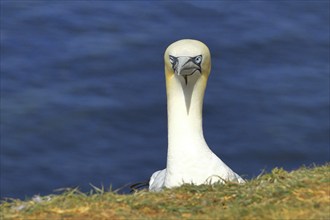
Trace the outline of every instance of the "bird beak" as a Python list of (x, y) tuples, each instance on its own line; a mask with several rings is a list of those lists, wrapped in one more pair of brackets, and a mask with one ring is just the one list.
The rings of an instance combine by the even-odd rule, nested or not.
[(201, 69), (200, 66), (193, 62), (191, 57), (183, 56), (179, 56), (181, 57), (177, 57), (177, 62), (175, 66), (173, 67), (175, 74), (177, 74), (179, 76), (183, 76), (185, 80), (185, 84), (187, 85), (187, 77), (193, 74), (197, 71), (199, 71), (199, 73), (201, 73)]

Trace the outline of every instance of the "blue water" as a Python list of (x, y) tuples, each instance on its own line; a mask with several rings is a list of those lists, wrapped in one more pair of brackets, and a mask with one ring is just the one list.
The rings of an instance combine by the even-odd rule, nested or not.
[(193, 1), (188, 2), (114, 1), (3, 1), (1, 3), (1, 197), (25, 198), (38, 194), (44, 195), (53, 193), (58, 188), (79, 186), (83, 191), (90, 191), (91, 185), (117, 188), (126, 184), (147, 180), (154, 171), (166, 167), (167, 129), (165, 83), (163, 69), (163, 52), (170, 43), (183, 38), (199, 39), (208, 45), (212, 54), (212, 71), (206, 92), (204, 110), (204, 133), (207, 141), (214, 152), (235, 171), (246, 178), (257, 176), (263, 169), (269, 170), (277, 166), (290, 170), (313, 163), (324, 164), (329, 158), (329, 1)]

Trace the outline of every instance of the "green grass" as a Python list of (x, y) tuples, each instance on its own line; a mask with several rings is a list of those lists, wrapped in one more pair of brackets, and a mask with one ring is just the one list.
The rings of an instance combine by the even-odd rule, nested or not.
[(102, 189), (95, 188), (93, 193), (83, 193), (75, 189), (68, 190), (59, 195), (51, 195), (43, 197), (36, 197), (27, 201), (15, 200), (2, 201), (0, 205), (1, 211), (1, 219), (93, 219), (330, 219), (330, 163), (323, 166), (308, 168), (304, 167), (291, 172), (276, 168), (270, 173), (259, 176), (241, 185), (232, 183), (200, 186), (186, 185), (178, 188), (165, 190), (159, 193), (152, 193), (144, 190), (128, 195), (120, 195), (114, 192), (106, 192)]

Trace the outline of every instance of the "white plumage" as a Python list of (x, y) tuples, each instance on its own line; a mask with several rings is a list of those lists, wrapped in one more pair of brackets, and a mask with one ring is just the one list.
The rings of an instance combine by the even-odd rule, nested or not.
[(204, 94), (211, 67), (211, 59), (209, 50), (206, 45), (201, 42), (196, 40), (185, 39), (172, 43), (164, 53), (167, 101), (168, 125), (168, 141), (167, 168), (153, 173), (150, 179), (149, 186), (149, 191), (160, 191), (163, 187), (170, 188), (179, 186), (185, 183), (190, 183), (198, 185), (203, 184), (211, 184), (217, 182), (225, 183), (227, 181), (244, 183), (244, 180), (234, 172), (213, 153), (208, 146), (203, 136), (202, 121), (202, 111)]

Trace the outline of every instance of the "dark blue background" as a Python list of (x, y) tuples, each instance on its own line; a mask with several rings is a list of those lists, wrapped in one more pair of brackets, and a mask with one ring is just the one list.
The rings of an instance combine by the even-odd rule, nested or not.
[(276, 166), (293, 169), (314, 163), (322, 164), (329, 160), (329, 1), (193, 1), (187, 2), (117, 1), (1, 1), (1, 197), (22, 198), (36, 194), (50, 194), (56, 188), (80, 186), (81, 190), (90, 190), (89, 184), (117, 188), (125, 184), (148, 179), (154, 171), (166, 167), (167, 127), (163, 53), (170, 43), (183, 38), (199, 39), (208, 45), (212, 54), (212, 71), (206, 93), (204, 109), (204, 133), (207, 141), (214, 152), (235, 171), (247, 179), (256, 176), (264, 169), (268, 170)]

